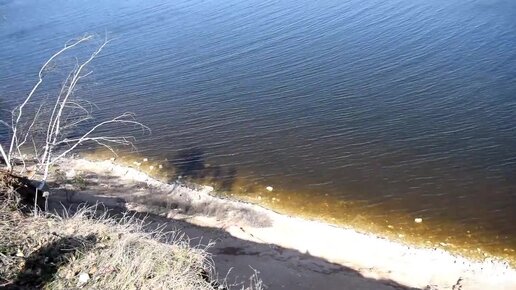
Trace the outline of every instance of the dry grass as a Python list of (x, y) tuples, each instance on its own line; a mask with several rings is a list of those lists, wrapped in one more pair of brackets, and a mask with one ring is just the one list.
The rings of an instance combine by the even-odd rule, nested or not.
[[(95, 217), (96, 208), (82, 208), (70, 216), (60, 217), (55, 215), (39, 216), (26, 215), (14, 209), (7, 199), (0, 204), (0, 288), (13, 289), (76, 289), (80, 288), (89, 289), (226, 289), (226, 287), (214, 281), (214, 268), (209, 255), (203, 247), (192, 248), (185, 237), (174, 233), (155, 232), (151, 233), (143, 231), (143, 222), (127, 216), (115, 219), (105, 215)], [(255, 277), (251, 277), (251, 285), (246, 289), (262, 289), (261, 281)]]
[[(158, 241), (157, 233), (151, 234), (141, 232), (141, 223), (136, 223), (130, 219), (126, 219), (121, 222), (104, 217), (92, 218), (93, 214), (92, 209), (82, 209), (69, 218), (47, 217), (28, 217), (15, 211), (3, 212), (0, 227), (0, 241), (2, 256), (2, 265), (0, 275), (6, 284), (12, 283), (11, 287), (42, 287), (46, 289), (68, 289), (78, 287), (101, 289), (213, 289), (212, 285), (203, 278), (202, 274), (211, 268), (208, 256), (204, 250), (191, 248), (185, 240), (179, 239), (163, 243)], [(80, 276), (88, 282), (80, 282)]]

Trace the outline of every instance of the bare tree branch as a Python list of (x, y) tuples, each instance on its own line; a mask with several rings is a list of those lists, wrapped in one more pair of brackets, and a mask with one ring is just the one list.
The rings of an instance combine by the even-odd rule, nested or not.
[[(71, 44), (66, 43), (64, 47), (49, 58), (44, 64), (41, 68), (38, 74), (38, 80), (36, 84), (35, 84), (26, 98), (13, 112), (13, 116), (17, 115), (16, 116), (12, 126), (12, 137), (6, 162), (11, 169), (12, 167), (11, 160), (14, 147), (18, 145), (18, 126), (23, 113), (24, 108), (31, 99), (36, 91), (43, 81), (43, 72), (52, 61), (60, 55), (66, 51), (73, 48), (81, 43), (93, 38), (92, 34), (87, 36), (84, 36), (79, 39)], [(17, 113), (14, 112), (17, 111)]]
[[(48, 178), (50, 167), (83, 144), (89, 142), (106, 148), (116, 155), (115, 146), (133, 146), (134, 136), (121, 136), (103, 135), (98, 132), (109, 130), (110, 126), (126, 125), (132, 125), (143, 130), (144, 133), (151, 130), (136, 120), (133, 113), (124, 113), (112, 119), (99, 122), (88, 129), (85, 128), (89, 121), (93, 120), (92, 113), (96, 106), (92, 103), (78, 99), (74, 93), (78, 83), (93, 72), (85, 69), (108, 43), (107, 39), (89, 55), (87, 59), (80, 63), (77, 57), (75, 64), (62, 83), (58, 93), (47, 102), (41, 101), (37, 110), (33, 107), (35, 102), (30, 102), (36, 91), (43, 82), (44, 74), (51, 62), (66, 51), (71, 49), (86, 41), (91, 40), (94, 36), (84, 36), (79, 39), (66, 43), (64, 47), (49, 58), (41, 68), (38, 74), (38, 80), (22, 103), (11, 112), (11, 126), (0, 119), (0, 124), (4, 125), (10, 129), (11, 135), (11, 141), (8, 152), (0, 143), (0, 154), (6, 162), (8, 170), (12, 171), (15, 152), (19, 155), (23, 166), (21, 173), (26, 171), (25, 157), (22, 153), (22, 149), (30, 138), (37, 163), (36, 170), (39, 180), (38, 190), (42, 190)], [(22, 116), (26, 110), (34, 114), (26, 114)], [(35, 203), (37, 204), (37, 193)]]
[(11, 125), (10, 125), (4, 121), (2, 120), (0, 120), (0, 124), (1, 124), (7, 127), (11, 130), (12, 129)]
[(8, 162), (8, 158), (6, 154), (2, 145), (0, 143), (0, 152), (2, 156), (2, 157), (6, 163), (7, 165), (7, 169), (10, 170), (11, 170), (11, 166)]
[[(125, 113), (113, 119), (99, 123), (93, 127), (86, 133), (81, 137), (72, 141), (73, 145), (71, 147), (49, 162), (50, 165), (53, 164), (78, 146), (87, 141), (92, 140), (101, 140), (113, 143), (122, 144), (128, 145), (133, 143), (127, 143), (125, 137), (88, 137), (93, 133), (99, 128), (106, 125), (111, 124), (131, 124), (136, 125), (140, 127), (144, 130), (149, 130), (151, 129), (141, 123), (136, 121), (132, 118), (135, 116), (131, 113)], [(125, 119), (129, 117), (131, 119)]]

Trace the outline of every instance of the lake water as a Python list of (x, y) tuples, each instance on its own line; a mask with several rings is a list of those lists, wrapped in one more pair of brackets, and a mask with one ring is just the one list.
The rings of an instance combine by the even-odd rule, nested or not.
[[(152, 128), (152, 134), (138, 141), (139, 154), (161, 162), (190, 154), (202, 161), (200, 168), (224, 180), (222, 188), (249, 200), (260, 202), (279, 210), (380, 232), (387, 235), (473, 253), (484, 252), (513, 257), (516, 246), (516, 0), (446, 0), (255, 1), (150, 0), (146, 1), (2, 1), (0, 5), (0, 103), (7, 108), (18, 102), (34, 84), (39, 66), (66, 41), (87, 32), (106, 35), (112, 40), (92, 65), (93, 75), (84, 81), (78, 93), (99, 105), (96, 115), (100, 118), (126, 111), (136, 112), (139, 120)], [(423, 217), (423, 224), (414, 224), (415, 217)], [(272, 185), (272, 193), (264, 189)]]

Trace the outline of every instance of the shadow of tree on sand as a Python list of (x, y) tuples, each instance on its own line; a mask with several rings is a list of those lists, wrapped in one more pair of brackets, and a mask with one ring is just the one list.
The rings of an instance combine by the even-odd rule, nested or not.
[(86, 236), (70, 236), (62, 237), (43, 246), (39, 249), (31, 254), (26, 258), (24, 267), (18, 274), (16, 280), (10, 284), (6, 285), (4, 289), (41, 289), (53, 279), (59, 268), (67, 264), (70, 257), (79, 253), (85, 253), (93, 248), (97, 241), (97, 237), (94, 235)]

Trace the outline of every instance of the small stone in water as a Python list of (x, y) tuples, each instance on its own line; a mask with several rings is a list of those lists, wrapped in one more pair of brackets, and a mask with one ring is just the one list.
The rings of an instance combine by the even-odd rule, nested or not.
[(148, 162), (148, 158), (143, 158), (143, 162)]
[(273, 187), (272, 186), (268, 186), (267, 185), (266, 190), (270, 192), (273, 191)]
[(416, 223), (422, 223), (423, 219), (421, 218), (415, 218), (414, 221)]

